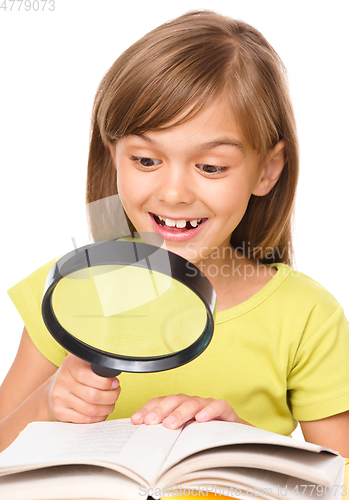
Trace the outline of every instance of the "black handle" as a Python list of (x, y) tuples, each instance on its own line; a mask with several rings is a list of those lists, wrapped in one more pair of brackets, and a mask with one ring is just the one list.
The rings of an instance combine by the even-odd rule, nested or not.
[(100, 376), (109, 378), (118, 376), (121, 372), (122, 371), (118, 370), (101, 366), (97, 364), (91, 363), (91, 367), (94, 373), (95, 373)]

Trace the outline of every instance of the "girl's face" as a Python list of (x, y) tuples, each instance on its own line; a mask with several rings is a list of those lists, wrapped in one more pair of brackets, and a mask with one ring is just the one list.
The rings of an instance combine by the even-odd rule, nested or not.
[(206, 107), (193, 118), (184, 123), (162, 131), (150, 131), (141, 135), (131, 135), (119, 140), (116, 145), (116, 150), (110, 149), (116, 163), (118, 192), (125, 210), (138, 232), (158, 232), (166, 241), (166, 248), (194, 263), (206, 257), (215, 249), (229, 246), (231, 234), (237, 226), (245, 213), (251, 194), (262, 195), (271, 190), (267, 186), (268, 172), (267, 163), (261, 165), (260, 158), (245, 140), (238, 128), (233, 116), (223, 101), (218, 101)]

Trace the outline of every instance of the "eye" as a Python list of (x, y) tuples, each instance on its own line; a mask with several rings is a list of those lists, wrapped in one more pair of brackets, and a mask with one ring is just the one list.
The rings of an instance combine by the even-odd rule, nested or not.
[(152, 167), (161, 164), (161, 161), (156, 159), (142, 157), (138, 157), (132, 156), (131, 159), (143, 167)]
[(215, 174), (224, 172), (227, 168), (228, 167), (222, 167), (204, 164), (199, 164), (195, 166), (205, 174)]

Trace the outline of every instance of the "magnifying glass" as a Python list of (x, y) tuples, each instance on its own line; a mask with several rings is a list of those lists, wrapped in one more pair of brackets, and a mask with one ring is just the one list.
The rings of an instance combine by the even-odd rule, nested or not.
[(91, 363), (92, 370), (99, 375), (107, 377), (116, 376), (122, 372), (156, 372), (172, 369), (190, 362), (202, 353), (212, 339), (216, 304), (216, 294), (210, 282), (198, 269), (183, 258), (158, 246), (148, 244), (133, 238), (128, 238), (95, 243), (78, 248), (59, 259), (52, 267), (47, 278), (42, 304), (42, 315), (47, 328), (56, 341), (68, 351), (80, 358)]

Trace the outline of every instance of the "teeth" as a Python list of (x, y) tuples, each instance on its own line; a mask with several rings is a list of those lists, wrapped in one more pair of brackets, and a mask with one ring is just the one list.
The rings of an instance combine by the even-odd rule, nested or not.
[[(175, 220), (166, 218), (159, 216), (157, 216), (160, 220), (164, 222), (167, 226), (172, 227), (183, 228), (187, 225), (187, 220), (181, 219), (183, 220)], [(195, 228), (195, 227), (199, 226), (197, 225), (202, 222), (202, 219), (195, 219), (190, 221), (189, 221), (191, 226)]]
[(176, 227), (179, 228), (184, 228), (186, 225), (186, 220), (177, 220), (176, 223)]
[(171, 219), (167, 219), (166, 217), (165, 222), (165, 224), (170, 227), (175, 227), (176, 225), (176, 221)]

